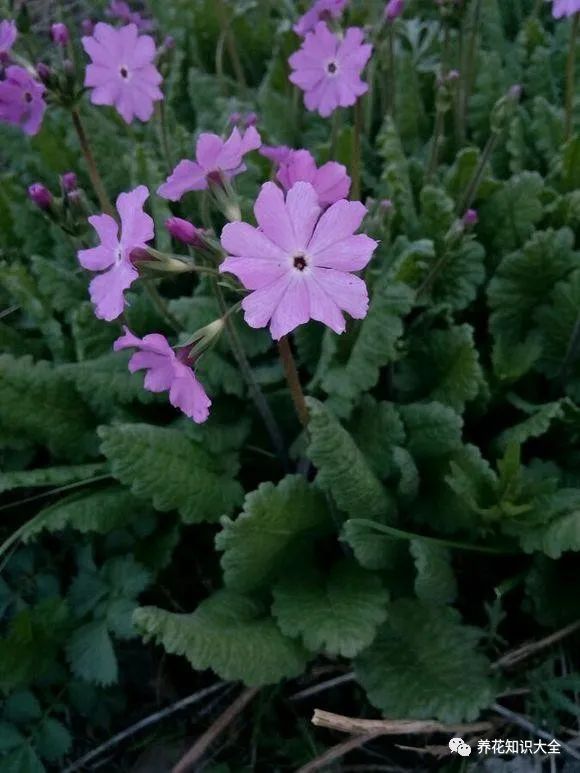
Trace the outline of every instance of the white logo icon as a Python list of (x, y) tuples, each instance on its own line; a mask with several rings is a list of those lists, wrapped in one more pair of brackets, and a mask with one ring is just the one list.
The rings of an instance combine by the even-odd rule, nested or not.
[(448, 745), (452, 753), (456, 753), (461, 756), (466, 757), (470, 755), (472, 750), (468, 744), (464, 742), (462, 738), (458, 737), (455, 737), (450, 740)]

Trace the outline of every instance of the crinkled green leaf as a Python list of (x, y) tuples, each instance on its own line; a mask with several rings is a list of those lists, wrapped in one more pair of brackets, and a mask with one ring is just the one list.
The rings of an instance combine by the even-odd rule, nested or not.
[(105, 620), (95, 620), (78, 628), (71, 636), (66, 647), (67, 658), (72, 671), (78, 677), (95, 684), (105, 686), (115, 683), (118, 679), (118, 664), (110, 634)]
[(457, 585), (451, 564), (451, 555), (448, 549), (424, 540), (412, 540), (410, 546), (410, 550), (415, 562), (417, 574), (415, 581), (415, 591), (418, 598), (428, 604), (447, 604), (455, 601), (457, 593)]
[(136, 610), (134, 617), (135, 627), (148, 639), (153, 639), (171, 654), (184, 655), (196, 671), (211, 668), (223, 679), (230, 681), (242, 681), (249, 686), (260, 686), (276, 683), (283, 679), (296, 677), (304, 670), (308, 656), (305, 650), (299, 644), (283, 635), (273, 619), (261, 603), (250, 598), (230, 591), (219, 591), (201, 603), (192, 614), (177, 614), (153, 607), (144, 607)]

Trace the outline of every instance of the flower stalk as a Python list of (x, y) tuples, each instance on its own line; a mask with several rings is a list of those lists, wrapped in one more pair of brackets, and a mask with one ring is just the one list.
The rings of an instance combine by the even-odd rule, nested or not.
[(71, 108), (71, 114), (73, 125), (77, 134), (89, 175), (93, 188), (103, 212), (111, 216), (116, 219), (116, 213), (110, 200), (99, 172), (97, 166), (87, 134), (77, 106)]
[(287, 336), (283, 336), (278, 342), (278, 348), (285, 375), (297, 415), (302, 426), (307, 427), (309, 420), (309, 415), (296, 364)]
[(576, 47), (580, 22), (580, 13), (575, 13), (572, 18), (570, 41), (566, 67), (566, 85), (565, 108), (565, 140), (569, 140), (572, 134), (573, 126), (574, 95), (575, 87)]

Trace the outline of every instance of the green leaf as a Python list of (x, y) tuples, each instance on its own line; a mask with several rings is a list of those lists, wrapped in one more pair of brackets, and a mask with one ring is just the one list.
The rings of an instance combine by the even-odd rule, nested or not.
[(36, 750), (41, 757), (51, 762), (55, 762), (62, 759), (71, 749), (73, 743), (71, 734), (65, 726), (57, 720), (51, 717), (45, 717), (39, 725), (35, 728), (34, 735), (34, 745)]
[(262, 483), (257, 490), (246, 495), (243, 511), (235, 520), (222, 519), (222, 531), (216, 537), (216, 548), (224, 553), (221, 560), (226, 585), (243, 593), (267, 584), (286, 569), (302, 559), (305, 551), (311, 548), (317, 538), (332, 531), (333, 523), (323, 494), (301, 476), (287, 476), (278, 484)]
[(113, 473), (121, 482), (130, 486), (135, 496), (151, 500), (155, 508), (163, 512), (177, 509), (186, 523), (218, 520), (221, 515), (229, 513), (242, 500), (242, 487), (198, 444), (189, 440), (180, 431), (143, 424), (122, 424), (98, 429), (104, 455), (109, 459)]
[(184, 655), (195, 670), (213, 669), (222, 679), (230, 681), (242, 681), (249, 686), (260, 686), (278, 683), (281, 679), (298, 677), (305, 668), (308, 655), (299, 644), (283, 635), (262, 604), (250, 598), (228, 591), (219, 591), (201, 603), (192, 614), (176, 614), (152, 607), (144, 607), (137, 610), (134, 615), (135, 627), (148, 639), (152, 638), (171, 654)]
[(454, 451), (461, 447), (461, 439), (463, 424), (462, 418), (452, 409), (439, 403), (421, 403), (399, 406), (399, 410), (407, 435), (407, 448), (416, 461), (422, 462), (441, 457)]
[(432, 302), (449, 306), (455, 311), (461, 311), (476, 299), (478, 288), (483, 284), (485, 277), (485, 251), (481, 244), (469, 235), (460, 240), (457, 246), (446, 248), (445, 262), (441, 270), (435, 278), (430, 289), (430, 295)]
[(522, 445), (531, 438), (539, 437), (544, 434), (549, 430), (556, 419), (561, 419), (564, 415), (564, 409), (561, 401), (555, 401), (540, 406), (526, 419), (501, 433), (499, 440), (500, 447), (504, 448), (511, 444)]
[(390, 512), (393, 506), (384, 488), (368, 465), (363, 455), (350, 435), (323, 404), (312, 398), (307, 398), (310, 419), (308, 429), (310, 437), (309, 456), (318, 469), (317, 481), (321, 487), (331, 494), (340, 509), (347, 513), (358, 516), (363, 512), (369, 518)]
[(28, 690), (23, 690), (13, 693), (6, 698), (3, 709), (3, 717), (8, 720), (17, 724), (28, 723), (42, 716), (42, 709), (40, 703), (33, 693)]
[(31, 259), (32, 268), (43, 296), (57, 312), (67, 312), (77, 306), (79, 302), (85, 299), (87, 295), (87, 283), (80, 273), (73, 271), (70, 266), (66, 266), (49, 259), (35, 255)]
[[(391, 569), (399, 564), (401, 555), (401, 541), (371, 529), (360, 519), (349, 519), (344, 524), (341, 539), (349, 545), (352, 549), (356, 559), (361, 566), (370, 570), (380, 570)], [(385, 518), (373, 520), (378, 523), (386, 523)]]
[(574, 234), (569, 228), (555, 230), (537, 231), (522, 249), (504, 258), (489, 286), (488, 293), (489, 304), (492, 312), (490, 325), (493, 335), (505, 339), (505, 345), (525, 341), (530, 331), (530, 322), (534, 322), (540, 309), (548, 304), (549, 296), (557, 282), (563, 279), (578, 265), (580, 257), (574, 250)]
[(422, 235), (431, 240), (437, 245), (441, 246), (449, 229), (456, 219), (454, 202), (443, 190), (432, 185), (427, 185), (421, 190), (420, 201), (421, 211), (420, 220)]
[(30, 470), (3, 472), (0, 473), (0, 493), (18, 488), (55, 487), (86, 480), (106, 472), (107, 465), (100, 463), (42, 468)]
[(430, 606), (418, 601), (400, 600), (391, 606), (388, 620), (371, 646), (359, 656), (355, 664), (355, 671), (371, 702), (387, 716), (394, 718), (438, 719), (445, 722), (473, 721), (494, 700), (493, 685), (488, 675), (489, 662), (477, 649), (477, 643), (482, 634), (479, 630), (461, 623), (460, 616), (454, 609), (437, 606)]
[(33, 749), (30, 744), (26, 743), (11, 754), (3, 759), (2, 762), (4, 773), (46, 773), (46, 770)]
[(504, 254), (520, 247), (532, 234), (535, 225), (540, 221), (543, 211), (541, 196), (543, 189), (543, 179), (539, 174), (525, 171), (514, 176), (504, 183), (501, 188), (481, 204), (479, 232), (484, 234), (489, 243), (492, 254)]
[(139, 373), (131, 374), (128, 369), (129, 354), (120, 352), (118, 353), (109, 353), (97, 358), (83, 361), (73, 365), (69, 365), (67, 369), (79, 392), (87, 402), (97, 411), (107, 414), (116, 403), (128, 403), (135, 401), (147, 404), (155, 400), (155, 395), (143, 388), (143, 375)]
[(322, 652), (329, 656), (354, 657), (372, 642), (378, 626), (386, 620), (388, 596), (378, 576), (361, 568), (351, 561), (343, 560), (333, 566), (329, 573), (295, 571), (285, 576), (273, 589), (274, 601), (272, 611), (283, 633), (288, 636), (301, 638), (305, 647), (313, 652)]
[(378, 284), (373, 294), (368, 315), (361, 323), (356, 337), (354, 331), (350, 334), (355, 340), (346, 358), (331, 364), (322, 381), (323, 389), (330, 395), (335, 395), (348, 402), (352, 402), (362, 393), (374, 387), (378, 381), (381, 368), (385, 366), (397, 358), (397, 344), (403, 333), (403, 316), (412, 309), (414, 293), (404, 283), (384, 280)]
[(42, 510), (26, 525), (22, 532), (23, 541), (28, 542), (42, 532), (57, 532), (69, 527), (83, 533), (93, 533), (106, 534), (116, 529), (124, 527), (141, 519), (149, 512), (149, 508), (141, 501), (137, 499), (128, 491), (119, 486), (115, 486), (87, 494), (82, 493), (69, 496)]
[(72, 635), (67, 644), (66, 649), (67, 659), (74, 674), (80, 678), (92, 683), (104, 686), (118, 682), (118, 666), (111, 638), (105, 620), (95, 620), (77, 629)]
[(378, 149), (384, 163), (381, 178), (387, 187), (385, 192), (394, 202), (396, 211), (400, 214), (406, 225), (412, 231), (417, 228), (417, 216), (411, 183), (409, 175), (409, 167), (394, 122), (388, 116), (376, 141)]
[(577, 190), (580, 186), (580, 137), (573, 137), (562, 147), (561, 184), (564, 192)]
[(396, 447), (403, 444), (405, 440), (405, 431), (400, 417), (394, 404), (383, 401), (379, 402), (367, 394), (362, 399), (347, 428), (353, 436), (356, 444), (364, 454), (367, 462), (380, 479), (386, 479), (397, 466), (393, 457), (393, 453)]
[(84, 456), (91, 447), (94, 424), (89, 410), (62, 370), (45, 362), (33, 363), (30, 357), (16, 358), (9, 355), (0, 355), (0, 425), (2, 429), (18, 436), (22, 435), (34, 442), (47, 445), (56, 456), (78, 460), (79, 456)]
[(459, 411), (463, 410), (465, 403), (475, 399), (479, 394), (485, 383), (473, 337), (473, 329), (468, 325), (462, 325), (445, 330), (434, 330), (415, 340), (407, 358), (399, 366), (396, 379), (396, 386), (411, 400), (427, 399), (446, 404)]
[(415, 591), (418, 598), (427, 604), (447, 604), (455, 601), (457, 594), (457, 584), (452, 569), (450, 551), (446, 548), (428, 542), (424, 540), (412, 540), (410, 546), (410, 550), (415, 562), (417, 574), (415, 581)]

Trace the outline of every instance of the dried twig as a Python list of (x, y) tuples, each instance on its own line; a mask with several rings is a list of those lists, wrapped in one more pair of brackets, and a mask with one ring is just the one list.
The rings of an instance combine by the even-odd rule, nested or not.
[(372, 720), (353, 718), (316, 709), (312, 719), (314, 725), (352, 734), (406, 735), (411, 734), (449, 733), (464, 734), (475, 732), (483, 733), (493, 729), (493, 724), (489, 722), (450, 725), (434, 721), (410, 720), (390, 720), (386, 719)]
[(346, 741), (336, 745), (327, 750), (327, 751), (304, 766), (298, 769), (296, 773), (312, 773), (330, 765), (334, 761), (339, 759), (351, 751), (363, 745), (369, 741), (381, 735), (381, 732), (375, 732), (357, 736)]
[(209, 747), (255, 696), (258, 692), (258, 688), (248, 688), (241, 693), (238, 697), (216, 720), (198, 739), (195, 743), (173, 768), (172, 773), (185, 773), (193, 767), (205, 753)]
[(491, 708), (495, 712), (509, 721), (514, 724), (529, 732), (535, 733), (538, 737), (548, 741), (556, 741), (562, 749), (575, 759), (580, 760), (580, 753), (570, 745), (563, 741), (553, 736), (549, 733), (531, 722), (525, 717), (512, 711), (497, 703), (494, 703)]
[(117, 734), (98, 747), (77, 760), (65, 769), (62, 773), (73, 773), (81, 769), (90, 762), (138, 732), (159, 722), (169, 716), (185, 708), (194, 705), (228, 685), (224, 682), (220, 682), (211, 686), (198, 691), (153, 714), (146, 717)]
[(290, 696), (290, 700), (295, 701), (301, 700), (345, 683), (352, 682), (355, 678), (354, 672), (349, 672), (304, 689)]
[(523, 660), (552, 645), (580, 629), (580, 621), (576, 621), (536, 642), (529, 642), (503, 655), (491, 665), (493, 669), (508, 668)]

